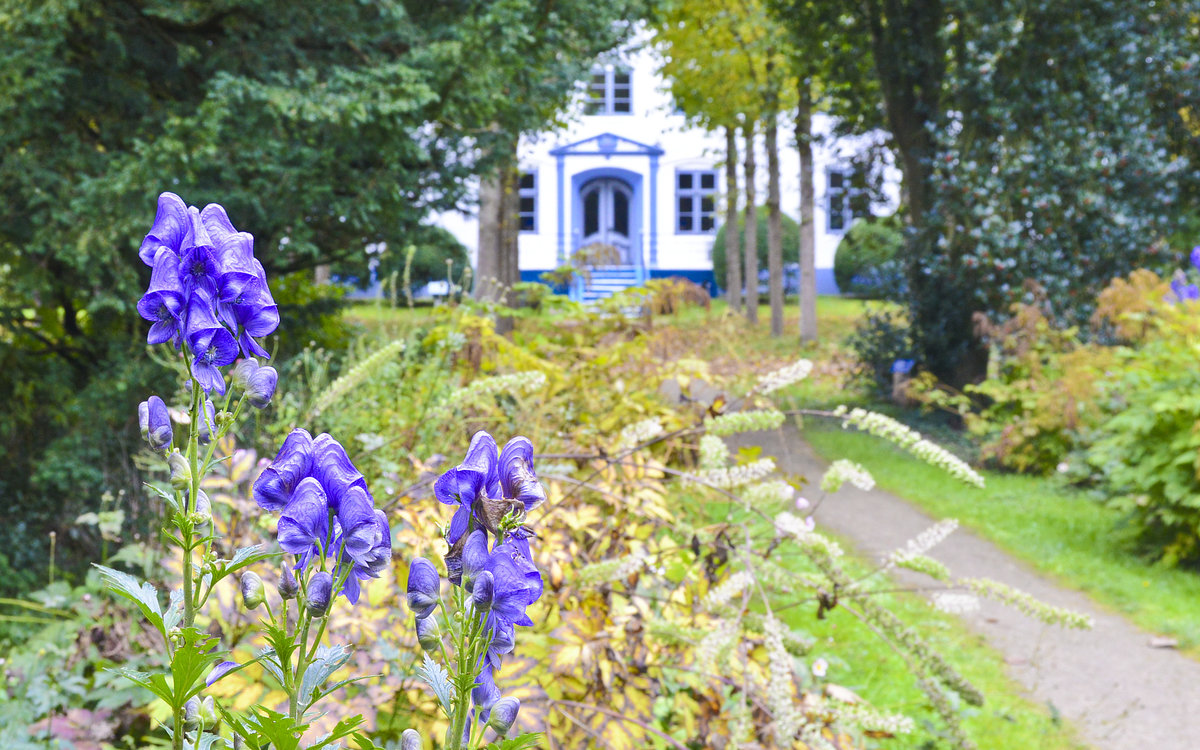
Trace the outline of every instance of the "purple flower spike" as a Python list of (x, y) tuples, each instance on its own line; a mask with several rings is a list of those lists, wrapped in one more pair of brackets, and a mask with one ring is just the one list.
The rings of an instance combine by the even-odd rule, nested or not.
[(535, 567), (511, 544), (496, 546), (490, 561), (490, 569), (495, 581), (495, 590), (491, 613), (488, 619), (511, 625), (531, 626), (533, 623), (524, 610), (539, 599), (543, 590), (541, 578)]
[(329, 525), (329, 509), (325, 493), (318, 482), (310, 476), (300, 481), (283, 511), (278, 524), (278, 540), (281, 548), (286, 552), (301, 556), (298, 568), (306, 567), (313, 555), (328, 554), (331, 545)]
[(300, 480), (309, 474), (312, 462), (313, 440), (308, 432), (302, 429), (297, 429), (288, 435), (275, 459), (253, 484), (253, 497), (259, 506), (268, 511), (283, 510)]
[(316, 617), (322, 617), (327, 613), (332, 596), (332, 588), (333, 582), (332, 577), (328, 572), (320, 571), (313, 575), (307, 586), (307, 592), (306, 603), (310, 613)]
[(526, 437), (514, 437), (505, 446), (499, 457), (499, 473), (501, 486), (505, 498), (520, 501), (528, 513), (546, 500), (545, 491), (535, 474), (533, 466), (533, 448), (531, 443)]
[(277, 386), (278, 374), (274, 367), (266, 366), (258, 369), (249, 376), (245, 393), (248, 400), (254, 407), (261, 409), (270, 404)]
[(472, 699), (476, 707), (481, 710), (480, 719), (486, 721), (489, 709), (501, 698), (500, 689), (496, 686), (491, 665), (485, 663), (480, 673), (475, 686), (472, 690)]
[(148, 344), (154, 345), (174, 340), (178, 343), (182, 335), (182, 323), (181, 318), (185, 310), (185, 300), (183, 288), (179, 281), (179, 256), (169, 249), (160, 248), (152, 263), (152, 274), (149, 288), (137, 305), (138, 312), (145, 319), (153, 323), (147, 337)]
[(232, 661), (223, 661), (213, 667), (205, 681), (207, 687), (210, 687), (232, 670), (242, 665)]
[(312, 473), (319, 481), (327, 494), (331, 509), (337, 511), (343, 498), (352, 486), (359, 486), (373, 506), (373, 501), (363, 476), (350, 460), (343, 446), (335, 439), (327, 433), (322, 433), (313, 440), (313, 458)]
[(190, 219), (187, 205), (179, 196), (169, 192), (164, 192), (159, 196), (156, 216), (150, 231), (143, 241), (139, 250), (139, 256), (147, 266), (153, 265), (154, 259), (159, 250), (165, 248), (177, 255), (181, 254), (182, 245), (190, 227)]
[(232, 363), (238, 356), (238, 344), (232, 334), (213, 317), (211, 297), (201, 288), (193, 292), (189, 302), (187, 324), (187, 341), (195, 357), (192, 369), (193, 375), (207, 393), (214, 391), (220, 394), (225, 394), (224, 376), (218, 368)]
[(462, 566), (462, 587), (468, 591), (472, 590), (474, 581), (479, 574), (489, 568), (490, 558), (487, 547), (487, 535), (483, 530), (477, 529), (468, 536), (462, 550), (461, 562)]
[(473, 582), (472, 593), (472, 604), (476, 610), (485, 612), (491, 609), (494, 599), (495, 586), (494, 579), (491, 573), (485, 570), (479, 573)]
[(145, 403), (147, 408), (146, 437), (151, 447), (156, 450), (166, 450), (172, 443), (173, 431), (168, 410), (161, 398), (153, 394)]
[(189, 293), (202, 289), (215, 299), (218, 293), (219, 268), (216, 250), (213, 246), (212, 241), (200, 220), (198, 208), (189, 207), (190, 224), (189, 233), (184, 241), (180, 263), (180, 275), (185, 291)]
[(484, 474), (487, 495), (494, 498), (499, 496), (499, 474), (498, 470), (497, 445), (492, 436), (485, 431), (478, 431), (472, 438), (465, 457), (460, 467), (475, 470)]
[(436, 570), (432, 563), (423, 557), (415, 557), (410, 564), (407, 588), (407, 600), (410, 608), (418, 620), (428, 617), (436, 607), (439, 602), (439, 595), (440, 579)]
[(372, 501), (363, 488), (355, 484), (345, 494), (337, 511), (337, 519), (341, 529), (341, 536), (337, 546), (341, 547), (344, 555), (349, 557), (356, 565), (366, 567), (373, 557), (373, 551), (379, 546), (383, 532), (377, 521)]
[(1190, 256), (1190, 261), (1193, 267), (1200, 270), (1200, 246), (1197, 246), (1192, 249)]

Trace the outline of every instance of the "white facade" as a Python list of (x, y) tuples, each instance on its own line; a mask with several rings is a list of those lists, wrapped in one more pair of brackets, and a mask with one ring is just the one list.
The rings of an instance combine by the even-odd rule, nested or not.
[[(724, 135), (688, 126), (682, 114), (678, 114), (657, 71), (659, 64), (655, 51), (648, 45), (622, 56), (620, 63), (596, 67), (574, 102), (566, 128), (522, 139), (518, 152), (523, 179), (521, 192), (522, 230), (519, 240), (519, 262), (522, 280), (537, 280), (540, 274), (564, 264), (578, 248), (597, 242), (613, 246), (622, 254), (621, 265), (637, 267), (641, 278), (682, 275), (705, 285), (713, 284), (711, 252), (716, 230), (724, 218)], [(816, 262), (819, 292), (835, 293), (831, 268), (837, 244), (851, 220), (846, 192), (839, 187), (849, 159), (860, 143), (822, 138), (814, 145)], [(799, 162), (790, 119), (780, 118), (782, 206), (795, 219), (799, 212)], [(478, 223), (474, 217), (448, 213), (437, 220), (475, 254), (478, 243)], [(757, 147), (757, 192), (760, 205), (766, 200), (766, 161), (761, 135)], [(889, 213), (897, 203), (898, 177), (889, 176), (887, 190), (892, 206), (873, 206), (873, 213)], [(829, 134), (830, 119), (818, 114), (814, 124), (815, 136)], [(785, 263), (798, 262), (798, 248), (784, 247)]]

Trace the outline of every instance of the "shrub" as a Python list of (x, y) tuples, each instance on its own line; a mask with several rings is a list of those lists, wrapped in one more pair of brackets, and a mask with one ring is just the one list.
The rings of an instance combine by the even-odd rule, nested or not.
[(896, 360), (913, 359), (914, 344), (907, 322), (903, 315), (890, 308), (867, 310), (862, 321), (847, 339), (846, 344), (854, 353), (861, 366), (859, 372), (880, 396), (891, 397), (893, 382), (893, 366)]
[(834, 259), (834, 272), (835, 280), (841, 293), (874, 299), (892, 296), (901, 278), (901, 270), (895, 260), (904, 243), (902, 224), (900, 218), (894, 214), (887, 217), (873, 218), (856, 221), (839, 242)]

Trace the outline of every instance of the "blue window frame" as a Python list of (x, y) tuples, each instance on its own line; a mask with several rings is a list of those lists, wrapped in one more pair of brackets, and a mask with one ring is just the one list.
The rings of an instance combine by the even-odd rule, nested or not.
[(631, 69), (609, 65), (593, 68), (587, 87), (584, 109), (584, 115), (632, 115), (632, 88)]
[(676, 172), (676, 234), (709, 234), (716, 231), (716, 209), (717, 173), (712, 170), (691, 170)]
[(536, 172), (521, 172), (519, 180), (519, 231), (525, 233), (537, 233), (537, 181)]

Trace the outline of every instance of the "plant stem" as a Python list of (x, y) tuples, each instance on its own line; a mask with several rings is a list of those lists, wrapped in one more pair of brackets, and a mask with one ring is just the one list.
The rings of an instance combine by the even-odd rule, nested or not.
[(293, 721), (299, 723), (300, 719), (299, 700), (299, 692), (308, 663), (308, 657), (307, 652), (309, 629), (312, 617), (305, 612), (304, 620), (301, 631), (299, 655), (297, 661), (297, 665), (294, 675), (293, 686), (289, 696), (289, 714)]
[[(202, 388), (194, 376), (191, 381), (192, 385), (192, 401), (190, 409), (190, 422), (187, 450), (187, 458), (191, 473), (189, 493), (183, 503), (183, 512), (185, 516), (191, 512), (198, 496), (200, 481), (198, 462), (198, 446), (200, 410), (204, 408), (201, 399)], [(192, 528), (190, 522), (185, 522), (181, 529), (183, 545), (183, 600), (184, 606), (183, 627), (188, 628), (194, 625), (196, 613), (196, 605), (193, 594)]]

